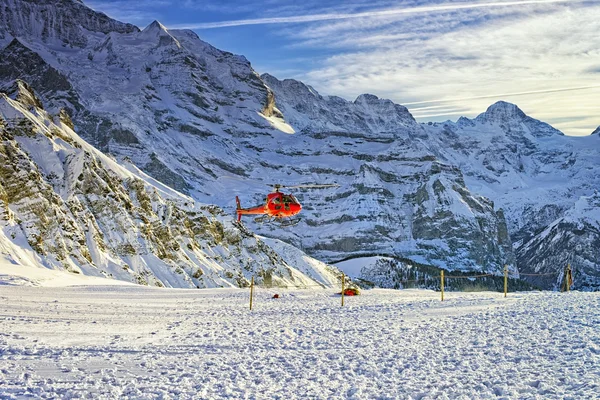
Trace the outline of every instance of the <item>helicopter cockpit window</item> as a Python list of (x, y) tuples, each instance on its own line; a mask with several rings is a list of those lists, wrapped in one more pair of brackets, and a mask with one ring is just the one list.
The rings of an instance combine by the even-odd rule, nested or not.
[(292, 195), (284, 195), (286, 196), (282, 196), (282, 201), (283, 199), (284, 204), (298, 204), (298, 202), (294, 196)]

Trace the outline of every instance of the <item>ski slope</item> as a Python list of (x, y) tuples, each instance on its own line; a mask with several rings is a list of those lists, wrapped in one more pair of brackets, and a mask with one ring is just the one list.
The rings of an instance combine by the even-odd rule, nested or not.
[(273, 289), (257, 289), (253, 312), (248, 310), (248, 291), (237, 289), (206, 289), (202, 290), (158, 289), (130, 285), (108, 286), (31, 287), (11, 284), (10, 280), (0, 281), (0, 380), (0, 399), (33, 398), (296, 399), (498, 399), (593, 399), (600, 391), (600, 294), (573, 292), (566, 294), (548, 292), (510, 294), (506, 299), (496, 292), (448, 293), (442, 304), (438, 293), (420, 290), (370, 290), (360, 296), (346, 298), (346, 307), (340, 307), (340, 298), (330, 290), (279, 291), (281, 298), (272, 300)]

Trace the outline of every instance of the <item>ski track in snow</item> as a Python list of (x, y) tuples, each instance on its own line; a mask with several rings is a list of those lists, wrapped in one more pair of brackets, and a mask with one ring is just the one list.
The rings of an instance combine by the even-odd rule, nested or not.
[[(344, 308), (333, 291), (286, 291), (257, 288), (253, 311), (248, 310), (249, 291), (236, 289), (202, 290), (153, 289), (128, 286), (90, 286), (51, 288), (0, 285), (0, 399), (37, 398), (290, 399), (501, 399), (593, 399), (600, 393), (600, 295), (596, 293), (511, 293), (506, 300), (500, 293), (447, 293), (446, 301), (440, 302), (438, 293), (422, 290), (370, 290), (357, 297), (348, 297)], [(283, 296), (272, 300), (274, 292)]]

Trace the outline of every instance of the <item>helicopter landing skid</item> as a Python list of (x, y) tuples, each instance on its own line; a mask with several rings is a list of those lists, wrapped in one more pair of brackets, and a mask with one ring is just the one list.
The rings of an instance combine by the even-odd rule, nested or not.
[(301, 220), (300, 218), (296, 218), (292, 219), (288, 218), (275, 218), (268, 215), (264, 215), (254, 218), (255, 223), (272, 223), (280, 226), (281, 227), (285, 227), (294, 226), (298, 224)]
[(254, 221), (258, 223), (262, 223), (269, 222), (272, 220), (272, 217), (268, 215), (264, 215), (254, 218)]
[(293, 219), (281, 219), (277, 220), (277, 222), (281, 227), (285, 227), (294, 226), (298, 224), (301, 220), (300, 218), (297, 218)]

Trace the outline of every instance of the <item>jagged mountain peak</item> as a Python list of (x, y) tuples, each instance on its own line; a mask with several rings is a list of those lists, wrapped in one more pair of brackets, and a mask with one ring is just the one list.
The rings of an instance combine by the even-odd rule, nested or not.
[(162, 24), (159, 21), (155, 20), (145, 28), (142, 31), (142, 33), (151, 34), (159, 34), (168, 33), (168, 29)]
[(515, 104), (504, 101), (498, 101), (487, 108), (485, 112), (477, 116), (473, 121), (476, 123), (504, 126), (513, 137), (519, 137), (525, 134), (529, 134), (534, 137), (549, 137), (554, 135), (565, 136), (562, 132), (548, 124), (533, 118), (527, 115)]
[(263, 81), (270, 87), (274, 89), (280, 87), (287, 91), (293, 91), (300, 95), (319, 98), (319, 99), (323, 97), (312, 87), (300, 81), (293, 79), (285, 79), (281, 80), (267, 73), (265, 73), (260, 76)]
[(388, 99), (382, 99), (375, 95), (366, 93), (360, 95), (355, 99), (354, 103), (363, 105), (368, 106), (374, 106), (379, 107), (383, 106), (397, 109), (403, 112), (409, 113), (407, 108)]
[(366, 93), (358, 96), (354, 102), (355, 103), (378, 103), (380, 99), (375, 95)]
[(83, 47), (87, 45), (89, 32), (107, 33), (111, 32), (128, 33), (139, 31), (137, 27), (131, 24), (117, 21), (100, 12), (95, 11), (85, 5), (81, 1), (73, 0), (54, 1), (50, 0), (0, 0), (0, 7), (3, 11), (0, 15), (0, 38), (4, 38), (8, 41), (15, 37), (38, 40), (40, 39), (44, 42), (51, 42), (67, 44), (74, 47)]
[(353, 102), (336, 96), (322, 96), (314, 88), (300, 81), (288, 79), (282, 81), (268, 74), (264, 74), (260, 77), (273, 91), (277, 108), (284, 114), (286, 120), (296, 131), (309, 132), (345, 132), (351, 134), (359, 133), (370, 136), (384, 135), (393, 136), (401, 132), (417, 137), (422, 135), (423, 131), (406, 107), (385, 99), (381, 99), (371, 94), (361, 94)]
[(8, 97), (18, 102), (26, 107), (35, 107), (43, 109), (43, 106), (41, 101), (35, 93), (33, 89), (25, 82), (17, 78), (16, 80), (4, 86), (0, 87), (0, 94), (4, 94)]
[(170, 34), (167, 28), (158, 21), (156, 19), (150, 24), (142, 31), (140, 36), (147, 40), (151, 40), (153, 38), (159, 38), (159, 45), (165, 45), (174, 44), (180, 48), (181, 46), (178, 40)]
[(477, 120), (492, 121), (519, 120), (519, 121), (524, 119), (528, 116), (515, 104), (503, 101), (498, 101), (487, 108), (487, 110), (476, 118)]
[(474, 124), (473, 120), (463, 116), (462, 116), (457, 120), (456, 125), (460, 127), (470, 127), (474, 126)]
[(592, 135), (596, 135), (600, 136), (600, 126), (599, 126), (590, 134)]

